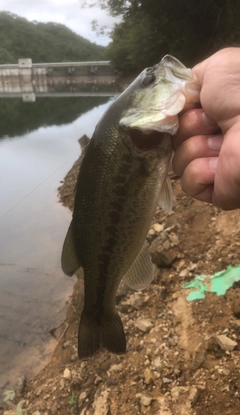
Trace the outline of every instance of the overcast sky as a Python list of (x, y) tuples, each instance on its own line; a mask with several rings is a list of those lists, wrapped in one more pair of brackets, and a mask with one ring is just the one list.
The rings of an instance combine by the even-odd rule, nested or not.
[(32, 21), (34, 20), (42, 22), (55, 22), (63, 24), (68, 27), (76, 33), (88, 39), (93, 42), (106, 46), (109, 41), (109, 37), (99, 37), (91, 28), (91, 21), (95, 19), (102, 25), (105, 25), (111, 28), (114, 22), (113, 18), (108, 16), (106, 12), (97, 8), (86, 8), (82, 9), (81, 6), (82, 0), (0, 0), (0, 11), (8, 11), (18, 15), (24, 17), (28, 20)]

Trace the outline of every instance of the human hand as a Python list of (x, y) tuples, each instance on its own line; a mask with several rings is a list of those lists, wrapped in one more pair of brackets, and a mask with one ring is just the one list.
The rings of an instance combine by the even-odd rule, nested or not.
[(240, 48), (228, 48), (219, 51), (192, 69), (196, 75), (202, 87), (200, 97), (201, 109), (197, 108), (186, 111), (180, 117), (180, 123), (177, 135), (172, 139), (175, 152), (173, 162), (173, 169), (180, 176), (183, 190), (197, 199), (211, 203), (226, 210), (240, 208)]

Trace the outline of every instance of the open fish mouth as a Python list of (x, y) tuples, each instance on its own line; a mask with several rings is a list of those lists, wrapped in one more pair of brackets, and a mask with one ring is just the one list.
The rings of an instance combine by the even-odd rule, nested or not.
[(164, 136), (166, 136), (166, 133), (157, 131), (156, 130), (148, 131), (147, 133), (142, 131), (138, 129), (133, 128), (128, 130), (132, 146), (138, 150), (143, 151), (153, 150), (158, 148)]

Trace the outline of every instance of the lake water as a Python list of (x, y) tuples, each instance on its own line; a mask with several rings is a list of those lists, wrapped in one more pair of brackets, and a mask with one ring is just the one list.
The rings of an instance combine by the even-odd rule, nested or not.
[(56, 343), (48, 331), (64, 320), (67, 306), (70, 298), (75, 280), (65, 276), (61, 270), (60, 261), (62, 245), (71, 217), (71, 212), (59, 203), (57, 188), (80, 154), (79, 138), (84, 134), (91, 136), (98, 121), (110, 102), (111, 98), (86, 98), (74, 97), (72, 98), (40, 98), (34, 103), (23, 103), (20, 98), (0, 99), (0, 228), (0, 391), (13, 387), (20, 375), (31, 377), (37, 373), (49, 360)]

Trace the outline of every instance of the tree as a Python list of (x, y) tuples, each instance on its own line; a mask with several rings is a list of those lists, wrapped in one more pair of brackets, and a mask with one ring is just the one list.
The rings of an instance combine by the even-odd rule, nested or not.
[[(167, 53), (173, 54), (186, 64), (190, 66), (222, 47), (240, 43), (240, 4), (239, 0), (191, 0), (98, 0), (97, 4), (108, 11), (111, 16), (122, 16), (122, 21), (116, 25), (111, 34), (112, 41), (108, 49), (108, 55), (117, 68), (127, 71), (139, 70), (159, 61), (161, 57)], [(88, 5), (93, 0), (86, 0)]]

